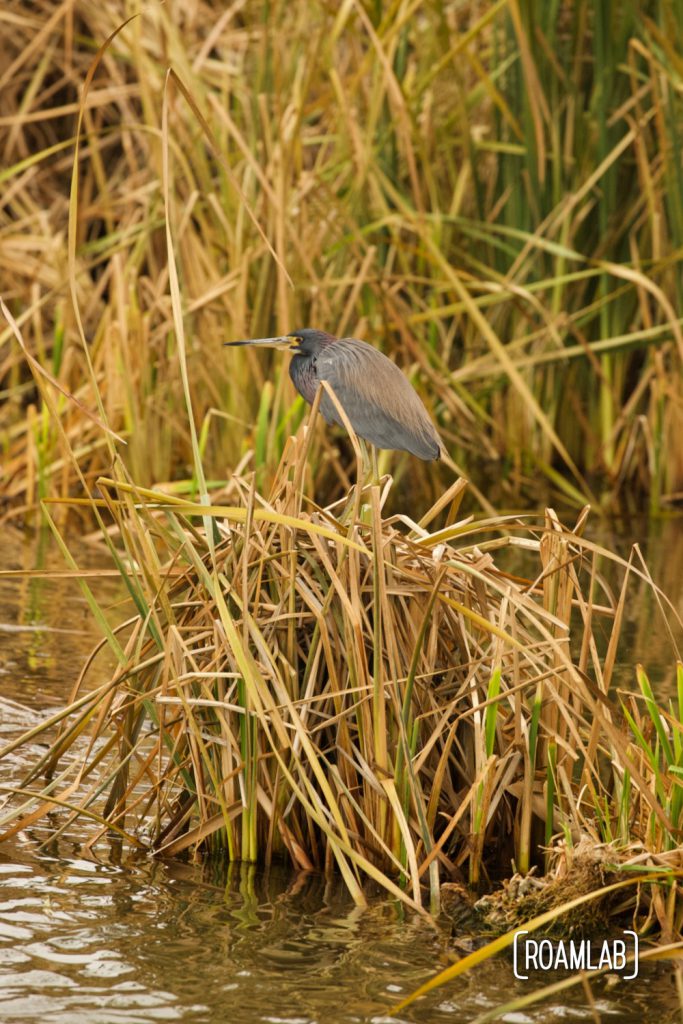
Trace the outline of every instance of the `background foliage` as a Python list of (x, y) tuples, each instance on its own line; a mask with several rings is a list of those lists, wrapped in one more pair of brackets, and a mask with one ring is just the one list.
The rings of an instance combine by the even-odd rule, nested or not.
[[(501, 481), (500, 500), (516, 502), (543, 481), (571, 500), (637, 501), (647, 494), (652, 509), (680, 498), (683, 485), (680, 271), (683, 231), (681, 144), (683, 5), (677, 0), (619, 3), (501, 1), (494, 3), (378, 2), (169, 2), (163, 5), (8, 0), (0, 12), (1, 115), (0, 292), (17, 318), (32, 355), (92, 411), (97, 406), (69, 300), (66, 237), (70, 194), (78, 245), (72, 279), (109, 425), (129, 441), (124, 457), (137, 481), (150, 483), (186, 475), (191, 458), (169, 294), (161, 163), (162, 101), (167, 69), (173, 67), (195, 104), (171, 85), (169, 121), (171, 219), (186, 319), (190, 385), (209, 474), (221, 479), (253, 445), (264, 475), (272, 476), (286, 439), (304, 413), (278, 357), (223, 351), (223, 340), (313, 325), (364, 337), (385, 350), (410, 374), (439, 424), (452, 457), (472, 475)], [(4, 325), (0, 337), (0, 486), (5, 494), (32, 503), (39, 494), (68, 492), (73, 480), (55, 426), (47, 421), (19, 346)], [(65, 430), (93, 475), (108, 465), (101, 433), (72, 402), (59, 398)], [(350, 451), (339, 437), (320, 430), (309, 469), (327, 496), (343, 485)], [(77, 205), (70, 188), (78, 104), (95, 51), (128, 15), (138, 14), (106, 49), (87, 95)], [(411, 479), (429, 499), (451, 478), (411, 462)]]

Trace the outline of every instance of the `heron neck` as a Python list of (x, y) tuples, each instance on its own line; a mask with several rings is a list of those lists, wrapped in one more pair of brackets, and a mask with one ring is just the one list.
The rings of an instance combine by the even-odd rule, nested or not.
[(290, 377), (296, 388), (308, 403), (312, 404), (316, 393), (318, 382), (317, 374), (315, 366), (311, 357), (303, 355), (295, 355), (292, 359), (289, 366)]

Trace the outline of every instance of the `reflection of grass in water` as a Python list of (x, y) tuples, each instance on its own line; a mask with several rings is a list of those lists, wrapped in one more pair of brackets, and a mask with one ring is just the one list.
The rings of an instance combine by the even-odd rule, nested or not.
[[(608, 486), (607, 501), (628, 503), (649, 490), (653, 508), (682, 488), (680, 420), (683, 343), (679, 321), (683, 221), (677, 124), (681, 117), (675, 13), (669, 4), (655, 3), (644, 19), (635, 3), (612, 10), (583, 0), (570, 9), (497, 3), (487, 9), (420, 7), (420, 16), (365, 14), (362, 5), (324, 6), (250, 4), (216, 17), (210, 4), (189, 15), (163, 7), (129, 22), (105, 51), (89, 89), (80, 151), (78, 204), (67, 205), (79, 91), (97, 48), (123, 20), (123, 5), (82, 5), (76, 18), (46, 6), (28, 16), (19, 0), (8, 0), (12, 21), (3, 87), (5, 220), (0, 289), (21, 323), (29, 350), (58, 381), (92, 411), (99, 387), (109, 426), (128, 441), (124, 457), (135, 480), (149, 484), (181, 475), (192, 459), (178, 349), (173, 339), (164, 228), (170, 218), (182, 290), (191, 396), (211, 478), (222, 479), (248, 446), (258, 451), (261, 489), (272, 480), (287, 437), (303, 416), (280, 365), (253, 354), (225, 356), (223, 340), (311, 324), (380, 341), (412, 375), (458, 464), (493, 464), (507, 501), (543, 483), (576, 505), (590, 492), (584, 475)], [(24, 359), (6, 329), (0, 336), (0, 477), (4, 493), (21, 501), (69, 492), (74, 476), (55, 425), (27, 381)], [(108, 468), (111, 457), (101, 430), (60, 394), (54, 402), (65, 432), (91, 479)], [(349, 462), (326, 431), (315, 443), (309, 468), (321, 493), (344, 493)], [(186, 86), (191, 103), (172, 85), (167, 134), (170, 177), (165, 210), (161, 136), (164, 74), (170, 64)], [(81, 311), (95, 382), (90, 377), (66, 293), (68, 213), (72, 213), (72, 287)], [(445, 481), (429, 468), (411, 464), (411, 490), (433, 500)]]

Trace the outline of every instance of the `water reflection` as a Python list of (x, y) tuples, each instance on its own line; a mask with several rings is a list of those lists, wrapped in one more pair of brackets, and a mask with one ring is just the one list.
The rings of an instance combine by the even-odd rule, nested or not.
[[(75, 580), (68, 575), (64, 559), (44, 530), (27, 533), (5, 525), (0, 532), (0, 570), (26, 574), (0, 577), (0, 691), (4, 697), (26, 704), (33, 710), (52, 708), (63, 704), (80, 668), (101, 636), (86, 600)], [(76, 540), (68, 542), (80, 568), (96, 573), (111, 567), (100, 549)], [(103, 607), (118, 603), (124, 597), (120, 582), (107, 574), (88, 579), (88, 584)], [(113, 666), (113, 660), (104, 648), (96, 665), (103, 682)], [(119, 621), (123, 614), (114, 612), (112, 622)]]
[[(147, 859), (118, 866), (68, 856), (32, 858), (25, 837), (23, 845), (5, 853), (0, 864), (0, 1019), (78, 1024), (167, 1020), (253, 1022), (381, 1021), (395, 1001), (448, 963), (450, 936), (447, 927), (437, 930), (380, 896), (364, 912), (353, 906), (343, 888), (318, 876), (294, 876), (278, 868), (265, 873), (241, 864), (226, 868), (157, 863)], [(427, 999), (400, 1020), (436, 1022), (469, 1021), (526, 986), (514, 981), (509, 960), (500, 959)], [(676, 1004), (665, 970), (648, 968), (648, 985), (625, 983), (607, 994), (605, 981), (592, 983), (594, 997), (604, 1013), (623, 1021), (641, 1021), (656, 999), (663, 1010)], [(517, 1020), (591, 1019), (582, 992), (573, 992), (557, 1007), (546, 1005)]]

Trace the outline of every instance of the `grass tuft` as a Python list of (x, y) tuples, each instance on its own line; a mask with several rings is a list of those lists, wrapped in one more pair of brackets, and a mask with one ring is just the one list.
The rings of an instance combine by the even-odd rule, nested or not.
[[(370, 878), (415, 907), (438, 907), (442, 880), (461, 877), (487, 885), (515, 863), (525, 872), (557, 838), (570, 847), (586, 837), (595, 844), (610, 843), (615, 862), (679, 868), (683, 765), (679, 709), (659, 710), (644, 671), (638, 670), (640, 693), (611, 695), (610, 674), (621, 624), (620, 598), (594, 599), (593, 544), (582, 539), (586, 512), (569, 531), (551, 510), (536, 528), (512, 517), (457, 521), (433, 532), (383, 511), (392, 481), (354, 493), (347, 503), (317, 508), (304, 489), (302, 462), (315, 423), (288, 439), (279, 471), (267, 496), (256, 491), (253, 475), (237, 476), (207, 504), (139, 486), (120, 477), (98, 480), (100, 515), (107, 518), (106, 541), (130, 592), (131, 617), (116, 628), (95, 608), (119, 666), (105, 687), (83, 674), (70, 707), (43, 727), (52, 744), (0, 816), (3, 839), (58, 805), (73, 808), (61, 827), (78, 815), (108, 825), (92, 831), (94, 844), (111, 828), (163, 856), (199, 851), (252, 862), (286, 858), (299, 869), (338, 867), (358, 903)], [(501, 572), (492, 554), (504, 541), (536, 559), (537, 575), (527, 580)], [(452, 517), (442, 503), (425, 518)], [(626, 562), (624, 581), (645, 575)], [(454, 509), (461, 503), (462, 483), (451, 489)]]

